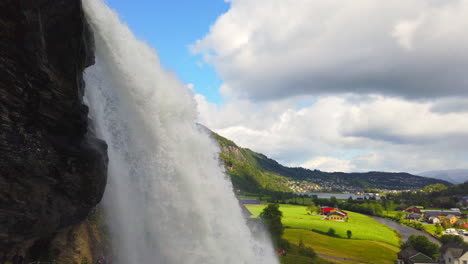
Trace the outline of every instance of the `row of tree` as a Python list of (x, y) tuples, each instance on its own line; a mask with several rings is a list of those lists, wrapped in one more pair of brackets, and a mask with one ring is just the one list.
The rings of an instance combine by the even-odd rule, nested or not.
[[(412, 248), (430, 257), (435, 258), (438, 256), (440, 248), (437, 244), (430, 242), (428, 238), (424, 236), (419, 236), (411, 235), (406, 242), (401, 245), (401, 249)], [(443, 246), (449, 244), (461, 245), (468, 246), (468, 242), (466, 244), (461, 236), (453, 235), (443, 235), (440, 240)]]

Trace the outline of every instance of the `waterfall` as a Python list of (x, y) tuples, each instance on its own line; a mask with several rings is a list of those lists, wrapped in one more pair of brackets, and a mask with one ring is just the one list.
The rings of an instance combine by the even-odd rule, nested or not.
[(103, 203), (108, 221), (118, 264), (181, 264), (186, 263), (201, 264), (278, 263), (269, 241), (260, 241), (254, 238), (247, 226), (229, 179), (224, 173), (217, 156), (218, 148), (206, 131), (196, 125), (196, 104), (190, 91), (171, 73), (162, 68), (156, 52), (144, 42), (137, 40), (127, 26), (119, 21), (118, 15), (104, 4), (103, 0), (82, 0), (87, 18), (94, 32), (96, 51), (96, 64), (85, 71), (86, 91), (85, 100), (90, 108), (90, 115), (94, 122), (97, 135), (108, 142), (109, 168), (109, 182), (103, 199)]

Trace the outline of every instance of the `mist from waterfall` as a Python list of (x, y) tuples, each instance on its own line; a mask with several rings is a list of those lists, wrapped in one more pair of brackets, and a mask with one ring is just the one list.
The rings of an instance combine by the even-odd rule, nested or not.
[(82, 0), (87, 18), (94, 32), (96, 52), (96, 64), (85, 71), (86, 93), (85, 99), (90, 108), (90, 115), (94, 122), (97, 135), (108, 142), (109, 168), (109, 181), (103, 201), (112, 236), (113, 246), (118, 255), (114, 258), (118, 264), (173, 264), (192, 263), (201, 264), (278, 263), (270, 242), (254, 239), (243, 218), (239, 204), (233, 193), (231, 182), (224, 173), (217, 156), (218, 148), (206, 131), (196, 125), (196, 104), (190, 91), (172, 74), (162, 68), (156, 52), (144, 42), (137, 40), (125, 24), (119, 21), (118, 15), (99, 0)]

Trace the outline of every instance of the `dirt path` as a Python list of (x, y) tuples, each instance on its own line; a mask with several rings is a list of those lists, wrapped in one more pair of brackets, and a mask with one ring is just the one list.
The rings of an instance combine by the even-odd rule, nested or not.
[(316, 254), (319, 256), (323, 258), (327, 258), (336, 260), (340, 260), (345, 261), (359, 263), (367, 263), (369, 262), (365, 262), (357, 260), (347, 258), (343, 258), (339, 257), (331, 256), (320, 254)]

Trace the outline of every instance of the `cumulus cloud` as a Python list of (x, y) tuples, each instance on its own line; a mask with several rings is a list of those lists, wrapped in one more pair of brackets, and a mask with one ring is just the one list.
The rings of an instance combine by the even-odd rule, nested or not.
[(451, 113), (468, 112), (468, 98), (445, 98), (447, 99), (440, 100), (435, 103), (431, 108), (431, 111), (439, 113), (447, 113), (447, 114)]
[(231, 8), (215, 22), (207, 35), (192, 45), (193, 52), (203, 54), (205, 61), (214, 65), (224, 82), (221, 90), (226, 97), (245, 98), (265, 101), (300, 95), (322, 95), (342, 93), (389, 95), (412, 99), (422, 99), (468, 95), (468, 76), (465, 71), (468, 66), (468, 36), (466, 32), (468, 25), (468, 0), (415, 0), (411, 1), (403, 0), (385, 1), (363, 0), (358, 2), (351, 0), (312, 1), (308, 0), (230, 0)]
[(323, 171), (336, 172), (351, 172), (355, 170), (356, 168), (352, 163), (350, 160), (341, 159), (330, 157), (325, 157), (319, 156), (303, 164), (301, 164), (301, 167), (305, 168), (314, 169), (318, 169)]
[(240, 145), (265, 154), (288, 166), (300, 166), (328, 171), (362, 171), (377, 170), (418, 172), (426, 170), (443, 169), (466, 166), (468, 155), (468, 122), (468, 112), (440, 113), (432, 111), (437, 102), (433, 103), (421, 102), (417, 103), (399, 99), (376, 96), (367, 97), (357, 103), (355, 96), (331, 96), (316, 98), (311, 104), (297, 109), (295, 100), (286, 100), (260, 104), (243, 100), (235, 101), (219, 106), (207, 102), (203, 96), (197, 96), (201, 122), (222, 135), (231, 139)]

